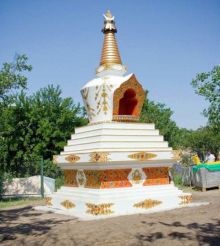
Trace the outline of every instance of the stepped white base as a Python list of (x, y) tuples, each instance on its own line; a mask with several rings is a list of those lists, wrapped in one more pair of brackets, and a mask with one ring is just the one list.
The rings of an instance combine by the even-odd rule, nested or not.
[(149, 213), (162, 211), (182, 207), (191, 204), (191, 193), (184, 193), (172, 184), (165, 185), (152, 186), (140, 187), (124, 188), (104, 189), (95, 189), (81, 188), (63, 187), (55, 193), (50, 198), (46, 198), (48, 206), (38, 207), (36, 209), (51, 211), (59, 213), (68, 214), (84, 220), (89, 220), (107, 218), (115, 216), (143, 213)]

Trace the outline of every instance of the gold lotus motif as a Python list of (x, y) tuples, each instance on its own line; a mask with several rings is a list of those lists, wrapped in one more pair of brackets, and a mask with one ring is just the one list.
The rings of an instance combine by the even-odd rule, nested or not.
[(69, 162), (70, 163), (74, 163), (78, 161), (79, 159), (80, 161), (80, 157), (76, 155), (72, 154), (73, 155), (67, 155), (69, 156), (65, 157), (65, 160)]
[(50, 197), (46, 197), (45, 200), (45, 204), (48, 206), (52, 206), (52, 198)]
[(183, 205), (188, 204), (192, 202), (192, 195), (183, 195), (178, 197), (182, 200), (181, 201), (179, 204), (179, 205)]
[(128, 159), (129, 158), (141, 161), (148, 160), (156, 157), (157, 155), (153, 153), (143, 152), (139, 152), (137, 153), (136, 153), (128, 155)]
[(88, 210), (86, 212), (93, 215), (108, 215), (113, 213), (113, 210), (112, 212), (111, 208), (113, 205), (113, 203), (106, 203), (98, 204), (86, 203), (86, 205), (88, 208)]
[(140, 202), (133, 205), (134, 207), (138, 208), (142, 208), (147, 209), (157, 206), (162, 203), (162, 202), (158, 200), (147, 199), (145, 200)]
[(61, 202), (61, 205), (67, 209), (74, 208), (75, 206), (75, 204), (68, 200), (64, 200), (66, 201)]

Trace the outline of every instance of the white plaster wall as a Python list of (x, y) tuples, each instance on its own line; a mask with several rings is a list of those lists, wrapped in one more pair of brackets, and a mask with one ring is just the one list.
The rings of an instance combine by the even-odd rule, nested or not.
[[(10, 182), (5, 182), (4, 185), (5, 191), (4, 196), (26, 196), (31, 195), (29, 196), (35, 195), (40, 196), (41, 194), (41, 180), (40, 175), (38, 176), (34, 176), (26, 178), (15, 178)], [(55, 180), (51, 178), (47, 177), (44, 177), (44, 191), (45, 195), (49, 195), (53, 193), (55, 190)]]

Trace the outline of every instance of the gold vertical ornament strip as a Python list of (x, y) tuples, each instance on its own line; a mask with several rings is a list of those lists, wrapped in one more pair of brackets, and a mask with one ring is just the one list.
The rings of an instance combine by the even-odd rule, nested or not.
[(82, 96), (85, 101), (88, 99), (89, 92), (89, 88), (85, 88), (81, 90), (81, 92)]
[(83, 96), (84, 103), (87, 113), (89, 120), (90, 120), (94, 117), (96, 116), (95, 111), (95, 109), (91, 107), (88, 101), (89, 89), (90, 88), (85, 88), (81, 90), (82, 98)]
[(97, 115), (101, 113), (99, 112), (104, 112), (104, 114), (108, 114), (107, 113), (110, 107), (109, 102), (109, 95), (111, 91), (113, 86), (111, 85), (108, 86), (104, 78), (104, 83), (101, 84), (103, 85), (97, 86), (96, 87), (95, 98), (97, 111)]

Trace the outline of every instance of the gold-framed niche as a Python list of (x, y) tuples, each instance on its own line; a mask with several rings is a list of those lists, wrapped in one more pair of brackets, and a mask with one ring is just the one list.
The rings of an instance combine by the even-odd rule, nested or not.
[(139, 121), (140, 116), (142, 108), (146, 94), (140, 83), (136, 79), (135, 75), (132, 75), (129, 79), (121, 84), (120, 87), (115, 90), (113, 97), (113, 121), (130, 122), (135, 122)]

